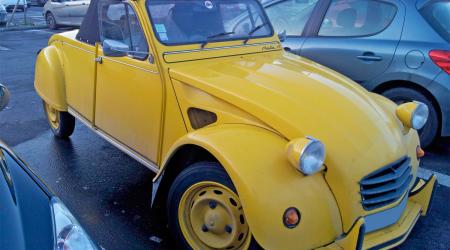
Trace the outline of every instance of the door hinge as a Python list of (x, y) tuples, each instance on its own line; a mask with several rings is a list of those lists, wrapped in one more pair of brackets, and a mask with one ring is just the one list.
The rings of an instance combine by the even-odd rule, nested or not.
[(101, 56), (97, 57), (93, 60), (96, 62), (100, 64), (101, 64), (103, 60)]

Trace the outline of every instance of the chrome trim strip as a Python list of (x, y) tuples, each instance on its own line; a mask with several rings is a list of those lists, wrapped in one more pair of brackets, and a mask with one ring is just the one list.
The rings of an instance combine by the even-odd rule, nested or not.
[(154, 71), (150, 70), (140, 67), (130, 64), (125, 63), (118, 60), (113, 59), (109, 57), (107, 57), (103, 55), (99, 55), (99, 57), (103, 58), (104, 60), (108, 60), (113, 62), (128, 66), (144, 71), (155, 74), (159, 74), (159, 71)]
[(91, 54), (95, 55), (95, 51), (93, 52), (90, 51), (79, 47), (73, 45), (69, 43), (63, 41), (62, 43), (63, 45), (67, 45), (74, 48), (81, 50), (90, 54)]
[(83, 123), (84, 124), (93, 131), (99, 135), (107, 141), (112, 144), (123, 152), (125, 153), (145, 166), (151, 170), (156, 173), (158, 173), (159, 169), (156, 164), (147, 159), (132, 149), (118, 141), (109, 135), (98, 128), (92, 125), (93, 124), (76, 111), (70, 107), (68, 107), (68, 112)]
[(366, 233), (369, 233), (391, 225), (396, 223), (399, 220), (405, 209), (408, 201), (408, 195), (405, 195), (403, 199), (400, 204), (392, 208), (373, 214), (364, 217), (365, 221), (366, 231)]
[[(243, 47), (247, 47), (265, 45), (272, 45), (270, 44), (280, 45), (280, 43), (276, 41), (272, 41), (274, 42), (268, 42), (249, 44), (245, 44), (229, 46), (225, 46), (209, 48), (200, 49), (186, 50), (175, 51), (165, 52), (164, 51), (163, 56), (168, 55), (186, 53), (193, 52), (212, 51), (216, 50), (227, 49)], [(276, 50), (278, 49), (273, 49)]]

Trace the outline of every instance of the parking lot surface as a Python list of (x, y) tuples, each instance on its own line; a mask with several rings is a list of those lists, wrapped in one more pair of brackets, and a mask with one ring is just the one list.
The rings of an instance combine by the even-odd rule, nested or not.
[[(36, 26), (45, 25), (46, 23), (42, 13), (43, 9), (42, 7), (31, 6), (31, 7), (27, 9), (26, 13), (22, 12), (21, 10), (17, 10), (13, 17), (12, 21), (10, 26), (23, 25), (24, 25), (26, 19), (26, 21), (27, 25), (32, 25)], [(8, 13), (7, 16), (7, 20), (9, 21), (12, 15), (12, 13)]]
[[(93, 133), (79, 122), (72, 137), (68, 140), (57, 139), (53, 136), (45, 119), (41, 101), (35, 92), (33, 87), (35, 58), (38, 50), (44, 47), (53, 32), (48, 30), (27, 30), (29, 31), (0, 32), (0, 82), (6, 83), (11, 92), (11, 102), (7, 109), (0, 113), (0, 138), (13, 148), (65, 203), (96, 242), (104, 249), (173, 249), (165, 233), (158, 229), (153, 223), (159, 216), (150, 212), (150, 203), (153, 173)], [(408, 239), (399, 249), (450, 249), (450, 198), (450, 139), (439, 139), (427, 152), (427, 156), (422, 162), (421, 174), (439, 173), (439, 181), (443, 184), (438, 187), (431, 212), (431, 216), (421, 218)]]

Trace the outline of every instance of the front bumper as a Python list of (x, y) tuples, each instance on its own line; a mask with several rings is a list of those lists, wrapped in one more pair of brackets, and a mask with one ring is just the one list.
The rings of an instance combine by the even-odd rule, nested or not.
[(393, 224), (389, 226), (369, 233), (365, 233), (365, 220), (362, 216), (357, 220), (350, 231), (331, 244), (320, 249), (390, 249), (404, 242), (421, 215), (425, 216), (429, 210), (433, 197), (435, 188), (437, 183), (436, 176), (433, 175), (426, 181), (420, 178), (409, 194), (408, 200), (405, 208), (399, 219)]

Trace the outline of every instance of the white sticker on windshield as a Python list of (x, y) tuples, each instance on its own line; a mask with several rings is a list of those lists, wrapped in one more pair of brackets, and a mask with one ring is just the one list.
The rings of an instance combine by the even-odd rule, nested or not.
[(155, 28), (158, 33), (165, 33), (167, 32), (164, 24), (155, 24)]
[(167, 33), (163, 32), (159, 33), (158, 32), (161, 41), (167, 41), (168, 39)]

